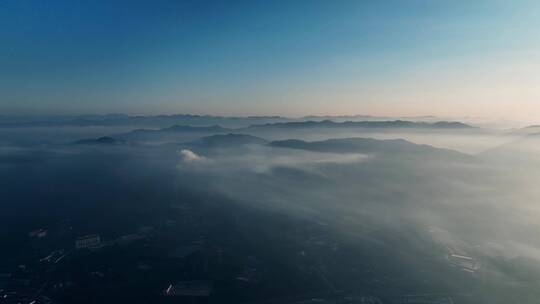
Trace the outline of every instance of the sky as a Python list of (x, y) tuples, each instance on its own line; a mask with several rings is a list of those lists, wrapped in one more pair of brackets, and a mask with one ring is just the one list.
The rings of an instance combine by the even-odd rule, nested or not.
[(434, 115), (448, 117), (481, 117), (540, 121), (540, 1), (507, 1), (412, 0), (394, 1), (319, 1), (315, 0), (263, 1), (154, 1), (0, 0), (0, 114), (75, 114), (102, 113), (159, 114), (184, 113), (225, 115), (371, 115), (404, 116)]

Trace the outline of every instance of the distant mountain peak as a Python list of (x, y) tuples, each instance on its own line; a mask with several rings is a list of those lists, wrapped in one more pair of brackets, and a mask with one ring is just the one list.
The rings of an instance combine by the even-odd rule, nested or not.
[(196, 131), (215, 132), (219, 132), (227, 130), (229, 130), (218, 125), (204, 126), (179, 125), (173, 125), (173, 126), (161, 129), (159, 130), (162, 131), (181, 131), (179, 132), (185, 131), (189, 132), (190, 131)]
[(425, 128), (444, 129), (455, 129), (474, 128), (471, 126), (464, 123), (452, 121), (441, 121), (432, 123), (424, 122), (419, 122), (400, 120), (378, 121), (353, 121), (337, 122), (330, 120), (317, 121), (309, 120), (308, 121), (294, 122), (286, 122), (270, 123), (250, 126), (249, 128), (306, 128), (321, 127), (344, 128), (420, 128), (427, 129)]
[(403, 154), (422, 157), (426, 155), (443, 155), (465, 159), (471, 156), (452, 150), (437, 148), (432, 146), (416, 144), (403, 139), (380, 139), (352, 137), (354, 138), (338, 138), (312, 142), (296, 139), (273, 141), (268, 144), (274, 147), (294, 149), (331, 153), (341, 153), (386, 154), (396, 155)]
[(144, 134), (163, 133), (183, 133), (181, 132), (190, 133), (194, 133), (198, 132), (203, 133), (223, 133), (232, 129), (225, 128), (218, 125), (204, 126), (179, 125), (178, 125), (174, 125), (165, 128), (157, 129), (136, 129), (122, 135)]

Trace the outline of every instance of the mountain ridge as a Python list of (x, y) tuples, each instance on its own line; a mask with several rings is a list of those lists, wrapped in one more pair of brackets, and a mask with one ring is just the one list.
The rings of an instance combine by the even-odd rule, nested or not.
[(376, 121), (353, 121), (337, 122), (330, 120), (317, 121), (309, 120), (311, 121), (291, 122), (283, 122), (254, 125), (247, 127), (247, 129), (276, 128), (286, 128), (293, 129), (318, 127), (337, 128), (420, 128), (424, 129), (428, 128), (441, 129), (471, 129), (476, 127), (463, 123), (454, 121), (440, 121), (431, 123), (425, 122), (418, 122), (402, 120)]

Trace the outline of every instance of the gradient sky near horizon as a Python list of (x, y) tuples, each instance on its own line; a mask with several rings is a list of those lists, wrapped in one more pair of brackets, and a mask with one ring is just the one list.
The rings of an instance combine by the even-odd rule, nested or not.
[(312, 114), (345, 115), (359, 114), (404, 116), (431, 115), (450, 117), (475, 116), (540, 121), (540, 1), (405, 0), (399, 1), (155, 1), (0, 0), (0, 113), (62, 114), (123, 112), (133, 114), (186, 113), (230, 115), (283, 115), (294, 116)]

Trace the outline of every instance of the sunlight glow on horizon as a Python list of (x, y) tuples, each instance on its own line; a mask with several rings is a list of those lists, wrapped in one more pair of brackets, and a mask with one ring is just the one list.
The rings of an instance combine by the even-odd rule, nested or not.
[(0, 33), (7, 47), (0, 49), (0, 112), (23, 114), (107, 113), (150, 114), (185, 113), (241, 116), (252, 115), (281, 115), (285, 116), (328, 115), (420, 116), (462, 117), (472, 116), (540, 122), (540, 9), (540, 4), (534, 1), (436, 1), (348, 1), (332, 4), (322, 1), (278, 5), (262, 1), (235, 5), (220, 1), (204, 4), (189, 1), (173, 4), (166, 1), (133, 4), (128, 14), (122, 5), (101, 1), (86, 4), (57, 0), (46, 6), (7, 0), (0, 12)]

